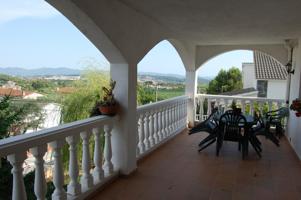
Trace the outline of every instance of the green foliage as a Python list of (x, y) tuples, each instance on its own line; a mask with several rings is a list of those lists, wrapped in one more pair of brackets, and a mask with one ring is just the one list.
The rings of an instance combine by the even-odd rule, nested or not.
[(43, 120), (43, 115), (40, 108), (37, 104), (30, 102), (23, 102), (19, 100), (17, 101), (12, 101), (13, 99), (9, 96), (4, 96), (0, 101), (0, 139), (8, 137), (12, 135), (22, 134), (26, 132), (29, 128), (38, 129), (39, 125)]
[(84, 72), (82, 76), (83, 78), (77, 81), (75, 81), (73, 87), (75, 87), (76, 91), (63, 97), (62, 106), (62, 119), (64, 123), (72, 122), (90, 117), (91, 113), (96, 102), (100, 100), (103, 94), (101, 88), (103, 86), (108, 86), (109, 81), (108, 76), (104, 73), (98, 70), (94, 69), (89, 69)]
[(234, 67), (233, 67), (226, 71), (222, 69), (214, 79), (209, 82), (209, 84), (207, 92), (209, 94), (217, 94), (225, 92), (233, 91), (235, 90), (242, 89), (242, 75), (239, 69)]
[[(154, 84), (150, 81), (148, 81), (142, 84), (138, 84), (137, 91), (137, 97), (138, 105), (144, 105), (149, 103), (163, 100), (183, 95), (185, 92), (184, 85), (182, 84), (161, 84), (156, 87), (156, 85), (151, 85)], [(157, 100), (156, 98), (157, 95)]]
[(147, 104), (151, 102), (155, 102), (156, 98), (155, 90), (149, 87), (142, 85), (138, 84), (137, 91), (137, 97), (138, 105), (143, 105)]

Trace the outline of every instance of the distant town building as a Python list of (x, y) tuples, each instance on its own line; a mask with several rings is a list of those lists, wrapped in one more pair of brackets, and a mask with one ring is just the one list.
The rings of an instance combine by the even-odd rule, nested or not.
[(17, 97), (25, 99), (30, 99), (35, 100), (44, 96), (44, 95), (34, 92), (26, 91), (22, 90), (21, 86), (18, 86), (15, 82), (11, 81), (7, 81), (7, 83), (1, 86), (0, 91), (0, 98), (1, 96), (5, 96), (7, 95), (13, 97)]
[(2, 88), (5, 88), (17, 90), (21, 90), (21, 86), (19, 86), (13, 81), (7, 81), (3, 86), (2, 84)]

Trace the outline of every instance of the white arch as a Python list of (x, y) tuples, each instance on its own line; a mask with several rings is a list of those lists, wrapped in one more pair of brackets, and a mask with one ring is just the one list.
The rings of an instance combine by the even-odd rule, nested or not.
[(259, 51), (265, 53), (270, 56), (274, 58), (283, 65), (287, 64), (288, 52), (284, 45), (280, 44), (278, 45), (219, 45), (201, 46), (197, 46), (196, 55), (196, 70), (200, 67), (206, 62), (211, 59), (219, 55), (230, 51), (239, 50), (244, 50)]
[(70, 0), (45, 0), (50, 4), (56, 9), (60, 12), (76, 26), (103, 54), (110, 63), (127, 63), (120, 51), (116, 47), (102, 30), (80, 9)]

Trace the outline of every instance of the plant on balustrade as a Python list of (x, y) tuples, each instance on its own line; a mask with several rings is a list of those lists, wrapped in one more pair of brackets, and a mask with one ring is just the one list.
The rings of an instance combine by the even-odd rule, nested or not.
[(301, 117), (301, 101), (300, 99), (297, 99), (293, 100), (293, 101), (291, 105), (290, 104), (290, 109), (297, 112), (294, 114), (298, 117)]
[(116, 85), (116, 81), (115, 81), (111, 79), (109, 87), (102, 87), (103, 95), (102, 99), (97, 103), (99, 106), (99, 111), (102, 113), (100, 114), (109, 115), (115, 115), (117, 112), (117, 103), (114, 97), (113, 91)]

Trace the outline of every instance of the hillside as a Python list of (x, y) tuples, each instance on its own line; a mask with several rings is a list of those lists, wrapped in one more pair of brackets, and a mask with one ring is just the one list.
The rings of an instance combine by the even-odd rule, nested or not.
[[(68, 68), (61, 67), (63, 68), (39, 68), (35, 69), (13, 68), (1, 68), (0, 66), (0, 74), (4, 74), (17, 77), (27, 77), (50, 76), (78, 76), (81, 74), (81, 70), (80, 70)], [(155, 82), (174, 83), (184, 83), (185, 79), (186, 78), (182, 75), (172, 74), (166, 74), (147, 72), (140, 72), (138, 75), (138, 80), (141, 81), (151, 81)], [(212, 78), (204, 77), (198, 77), (198, 83), (201, 84), (208, 84), (211, 79)]]
[[(138, 74), (138, 80), (141, 81), (152, 81), (157, 82), (174, 83), (184, 83), (185, 79), (185, 77), (181, 75), (173, 74), (165, 74), (146, 72), (142, 72)], [(210, 82), (211, 78), (207, 77), (198, 77), (198, 83), (201, 84), (207, 84)]]

